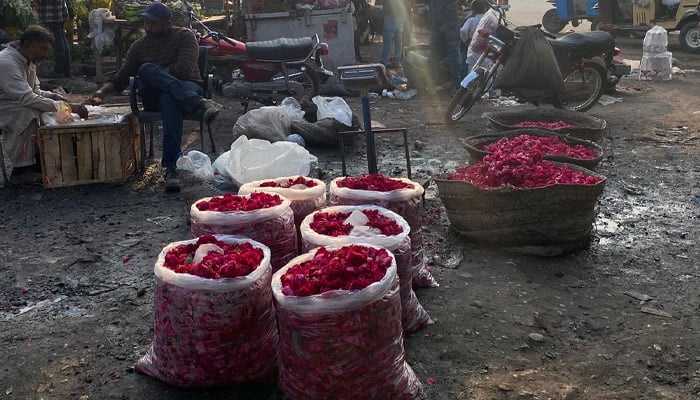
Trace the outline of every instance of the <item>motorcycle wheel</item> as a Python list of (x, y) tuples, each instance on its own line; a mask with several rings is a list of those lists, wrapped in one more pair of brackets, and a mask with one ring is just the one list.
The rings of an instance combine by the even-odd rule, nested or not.
[(304, 86), (304, 93), (301, 100), (307, 100), (309, 101), (320, 93), (320, 79), (317, 71), (306, 64), (303, 69), (295, 70), (292, 69), (289, 71), (290, 75), (294, 74), (293, 80), (300, 83)]
[(542, 23), (543, 27), (549, 32), (553, 34), (557, 34), (567, 25), (568, 21), (560, 19), (557, 14), (556, 9), (550, 9), (543, 14)]
[(606, 72), (604, 68), (595, 62), (584, 62), (583, 68), (576, 68), (564, 77), (565, 92), (560, 95), (561, 105), (564, 108), (572, 111), (583, 112), (587, 111), (595, 105), (602, 94), (603, 89), (606, 83)]
[(480, 73), (480, 75), (468, 83), (466, 88), (460, 86), (457, 91), (453, 96), (448, 105), (444, 116), (444, 120), (448, 125), (456, 122), (460, 119), (471, 109), (474, 104), (480, 97), (484, 89), (486, 80), (484, 75)]

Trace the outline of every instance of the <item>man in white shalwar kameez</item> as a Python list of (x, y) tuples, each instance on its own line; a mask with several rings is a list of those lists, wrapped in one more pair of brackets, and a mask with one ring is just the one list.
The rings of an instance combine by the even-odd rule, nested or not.
[[(14, 168), (35, 164), (36, 144), (36, 133), (42, 112), (52, 111), (71, 111), (71, 106), (63, 96), (54, 92), (41, 90), (36, 71), (36, 64), (47, 56), (53, 44), (53, 37), (49, 31), (39, 26), (30, 26), (20, 37), (19, 41), (12, 42), (0, 52), (0, 129), (6, 170), (10, 171)], [(81, 107), (73, 105), (73, 109)]]

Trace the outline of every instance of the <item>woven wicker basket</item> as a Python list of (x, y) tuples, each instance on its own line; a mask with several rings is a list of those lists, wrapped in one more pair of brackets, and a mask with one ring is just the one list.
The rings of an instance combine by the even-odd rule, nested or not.
[[(446, 209), (452, 228), (470, 241), (483, 244), (503, 247), (520, 252), (548, 256), (558, 255), (585, 248), (590, 241), (593, 223), (596, 215), (595, 208), (597, 201), (605, 186), (605, 179), (596, 185), (564, 185), (558, 184), (540, 188), (526, 189), (507, 188), (486, 190), (464, 181), (450, 180), (436, 177), (440, 197)], [(583, 168), (573, 165), (566, 166), (596, 176), (601, 176)]]
[(568, 128), (557, 129), (556, 132), (566, 134), (581, 139), (595, 141), (600, 141), (604, 137), (607, 126), (607, 121), (590, 115), (572, 111), (559, 109), (538, 108), (526, 110), (485, 113), (484, 116), (489, 120), (489, 125), (500, 131), (505, 130), (519, 129), (516, 124), (527, 121), (555, 122), (562, 121), (573, 126)]
[(490, 152), (483, 150), (484, 146), (495, 142), (505, 137), (512, 139), (522, 134), (534, 136), (547, 137), (556, 136), (563, 142), (572, 146), (577, 145), (581, 145), (598, 154), (594, 159), (584, 159), (558, 155), (544, 155), (543, 158), (548, 160), (578, 165), (588, 169), (594, 169), (604, 157), (604, 149), (593, 142), (576, 138), (550, 130), (533, 128), (520, 128), (491, 134), (485, 134), (468, 137), (462, 141), (463, 145), (470, 155), (470, 163), (474, 164), (479, 161)]

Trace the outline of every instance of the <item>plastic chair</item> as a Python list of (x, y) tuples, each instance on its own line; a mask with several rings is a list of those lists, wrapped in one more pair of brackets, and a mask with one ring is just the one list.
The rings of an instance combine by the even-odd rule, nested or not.
[[(145, 131), (147, 124), (149, 128), (149, 147), (148, 158), (153, 157), (153, 132), (155, 123), (162, 120), (161, 112), (146, 111), (139, 107), (138, 96), (138, 76), (133, 76), (129, 78), (129, 92), (130, 104), (132, 112), (138, 119), (140, 129), (142, 149), (142, 164), (146, 157), (145, 146)], [(204, 98), (211, 99), (213, 91), (213, 74), (207, 74), (207, 48), (203, 46), (199, 46), (198, 65), (203, 83), (202, 86)], [(200, 139), (201, 149), (204, 153), (204, 123), (203, 116), (187, 113), (183, 117), (184, 120), (199, 121), (200, 125)], [(213, 153), (217, 151), (216, 150), (211, 129), (210, 122), (207, 127)]]

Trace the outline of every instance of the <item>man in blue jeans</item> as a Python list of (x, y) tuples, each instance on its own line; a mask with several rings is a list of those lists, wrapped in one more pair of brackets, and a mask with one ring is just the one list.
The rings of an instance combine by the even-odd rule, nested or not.
[(460, 48), (461, 44), (460, 33), (460, 26), (456, 0), (432, 0), (430, 4), (431, 31), (429, 42), (431, 49), (431, 59), (441, 62), (444, 58), (448, 70), (450, 74), (453, 86), (459, 85), (461, 78), (461, 63)]
[[(404, 0), (383, 0), (382, 5), (384, 15), (383, 24), (383, 35), (382, 33), (383, 47), (380, 62), (387, 66), (394, 67), (398, 67), (402, 57), (403, 45), (403, 27), (407, 20), (407, 12)], [(393, 48), (393, 60), (389, 57), (392, 55), (392, 46)]]
[(171, 26), (171, 11), (166, 5), (156, 2), (150, 4), (142, 14), (146, 36), (134, 42), (129, 49), (123, 66), (103, 87), (91, 95), (91, 104), (101, 104), (104, 97), (127, 88), (130, 76), (138, 75), (141, 99), (145, 109), (151, 111), (159, 110), (162, 114), (163, 134), (163, 146), (162, 165), (165, 171), (165, 191), (170, 192), (180, 191), (180, 184), (176, 170), (176, 162), (181, 153), (181, 145), (183, 125), (183, 113), (193, 113), (202, 115), (206, 123), (211, 123), (222, 108), (220, 104), (202, 97), (201, 77), (197, 62), (199, 47), (194, 33), (185, 28)]

